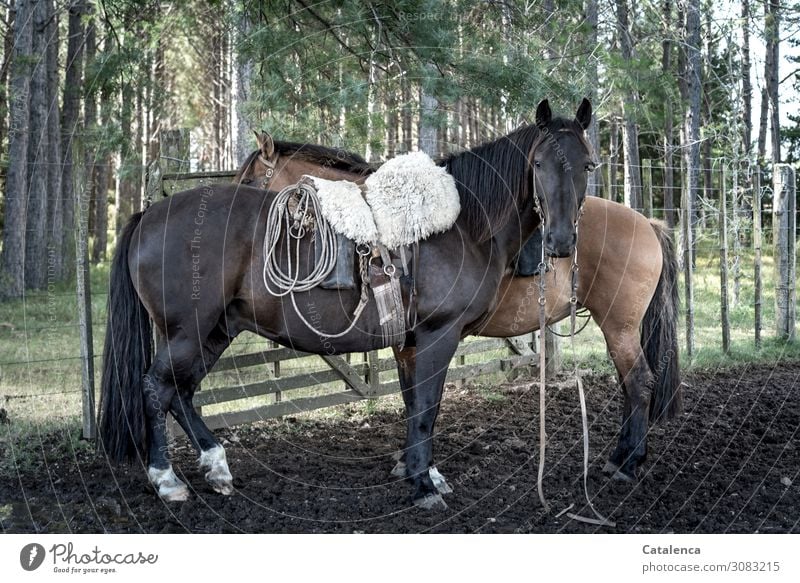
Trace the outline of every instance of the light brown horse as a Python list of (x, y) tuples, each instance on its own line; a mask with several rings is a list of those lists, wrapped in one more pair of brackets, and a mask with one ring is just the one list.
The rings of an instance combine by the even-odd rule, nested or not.
[[(624, 408), (619, 441), (604, 469), (617, 479), (635, 481), (637, 469), (646, 459), (648, 422), (671, 419), (681, 412), (682, 404), (678, 360), (677, 330), (678, 314), (677, 265), (670, 234), (664, 225), (622, 205), (595, 197), (586, 197), (578, 227), (577, 252), (578, 275), (577, 298), (579, 307), (585, 307), (602, 330), (624, 394)], [(295, 183), (305, 174), (327, 178), (360, 181), (373, 170), (359, 155), (317, 146), (274, 141), (267, 133), (257, 134), (259, 149), (250, 155), (238, 173), (235, 181), (276, 190)], [(539, 277), (514, 277), (509, 273), (502, 281), (497, 297), (497, 305), (489, 319), (470, 330), (471, 334), (494, 337), (516, 336), (539, 329)], [(571, 258), (555, 258), (545, 280), (547, 324), (552, 324), (570, 316)], [(403, 378), (402, 371), (408, 367), (399, 366), (404, 400), (408, 409), (413, 401), (413, 379)], [(414, 347), (395, 352), (399, 362), (414, 362)], [(430, 472), (441, 492), (449, 489), (434, 467)]]

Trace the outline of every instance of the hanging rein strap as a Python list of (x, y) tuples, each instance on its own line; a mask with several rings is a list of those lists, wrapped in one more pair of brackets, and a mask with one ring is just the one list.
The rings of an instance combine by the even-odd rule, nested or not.
[(577, 310), (578, 300), (577, 296), (578, 278), (578, 250), (577, 241), (579, 221), (584, 209), (582, 205), (578, 213), (578, 219), (575, 224), (576, 236), (576, 243), (571, 266), (570, 324), (571, 349), (574, 366), (574, 374), (580, 400), (583, 441), (583, 485), (586, 501), (596, 518), (584, 517), (567, 511), (567, 517), (577, 521), (604, 526), (616, 527), (616, 523), (605, 517), (596, 510), (590, 498), (588, 490), (589, 440), (587, 411), (582, 379), (578, 366), (575, 343)]

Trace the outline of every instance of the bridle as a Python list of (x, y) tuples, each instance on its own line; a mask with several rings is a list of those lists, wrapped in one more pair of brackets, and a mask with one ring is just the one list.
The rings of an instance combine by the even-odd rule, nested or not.
[(259, 151), (258, 161), (265, 165), (266, 169), (260, 188), (266, 191), (274, 175), (275, 170), (277, 162), (277, 157), (273, 160), (267, 158)]
[[(584, 211), (585, 195), (577, 210), (574, 226), (576, 239), (570, 269), (571, 282), (570, 309), (570, 335), (572, 344), (573, 360), (575, 364), (574, 373), (579, 396), (583, 431), (583, 481), (586, 500), (596, 518), (590, 518), (567, 512), (567, 516), (575, 520), (598, 525), (615, 526), (614, 522), (605, 517), (597, 511), (591, 501), (588, 491), (588, 458), (589, 450), (587, 416), (584, 391), (575, 353), (576, 320), (578, 305), (577, 289), (579, 268), (577, 259), (579, 223)], [(540, 336), (539, 357), (539, 367), (540, 371), (539, 388), (540, 429), (539, 434), (539, 459), (537, 477), (537, 493), (546, 512), (550, 510), (543, 492), (544, 462), (547, 437), (545, 423), (546, 385), (546, 333), (547, 325), (546, 302), (546, 289), (547, 259), (545, 252), (545, 245), (543, 236), (539, 269), (539, 330)], [(536, 150), (551, 133), (540, 129), (540, 136), (532, 148), (529, 157), (529, 163), (533, 173), (533, 191), (534, 207), (543, 229), (546, 224), (546, 214), (537, 191), (536, 168), (534, 157)], [(577, 137), (591, 155), (593, 150), (582, 134), (568, 128), (568, 131)]]
[[(266, 157), (259, 151), (258, 156), (250, 162), (247, 171), (251, 169), (256, 160), (262, 163), (266, 168), (265, 174), (264, 174), (258, 187), (263, 190), (268, 190), (272, 179), (274, 176), (277, 164), (277, 160), (279, 156), (275, 156), (273, 160)], [(239, 183), (248, 184), (253, 183), (253, 180), (247, 180), (241, 179)]]
[[(546, 197), (542, 195), (542, 199), (537, 193), (536, 180), (536, 166), (534, 160), (535, 154), (537, 150), (553, 133), (547, 128), (539, 128), (539, 136), (529, 152), (528, 158), (529, 166), (532, 170), (533, 176), (532, 180), (534, 209), (538, 216), (542, 227), (546, 226), (546, 214), (543, 208), (546, 204)], [(565, 132), (571, 134), (577, 138), (586, 149), (592, 159), (594, 160), (593, 150), (590, 144), (582, 133), (570, 128), (564, 128), (559, 132)], [(577, 233), (578, 223), (582, 214), (585, 201), (585, 196), (579, 207), (574, 224)], [(541, 201), (544, 200), (544, 205)]]

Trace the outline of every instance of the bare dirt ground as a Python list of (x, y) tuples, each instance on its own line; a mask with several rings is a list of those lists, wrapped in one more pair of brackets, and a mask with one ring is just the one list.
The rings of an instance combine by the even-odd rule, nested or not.
[[(0, 523), (4, 532), (278, 532), (459, 532), (534, 532), (538, 533), (579, 532), (800, 532), (800, 364), (782, 364), (691, 374), (685, 395), (686, 413), (679, 419), (652, 429), (649, 440), (649, 458), (638, 484), (611, 482), (600, 470), (617, 436), (622, 402), (620, 390), (611, 376), (587, 375), (585, 379), (589, 411), (591, 450), (589, 489), (598, 510), (616, 520), (615, 529), (581, 523), (555, 514), (574, 503), (573, 512), (592, 515), (583, 502), (581, 425), (576, 391), (566, 376), (548, 392), (547, 424), (549, 437), (544, 488), (553, 510), (544, 513), (535, 490), (538, 423), (538, 390), (529, 380), (502, 384), (488, 391), (449, 386), (437, 424), (436, 453), (438, 466), (456, 491), (445, 498), (450, 509), (431, 513), (410, 505), (410, 485), (389, 475), (392, 453), (401, 445), (405, 429), (400, 411), (365, 415), (353, 406), (331, 420), (282, 419), (221, 431), (237, 490), (231, 497), (219, 497), (206, 484), (187, 443), (179, 441), (174, 451), (175, 469), (194, 491), (190, 501), (168, 506), (157, 499), (140, 467), (113, 468), (89, 450), (72, 455), (64, 451), (63, 436), (43, 436), (40, 459), (12, 475), (0, 475)], [(12, 455), (6, 446), (1, 455)]]

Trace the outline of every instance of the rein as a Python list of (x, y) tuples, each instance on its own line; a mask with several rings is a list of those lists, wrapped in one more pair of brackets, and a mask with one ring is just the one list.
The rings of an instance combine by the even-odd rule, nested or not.
[[(584, 517), (567, 511), (573, 506), (562, 511), (559, 516), (564, 513), (573, 520), (597, 525), (615, 527), (615, 523), (598, 512), (591, 501), (588, 491), (588, 477), (589, 443), (587, 412), (583, 384), (576, 357), (575, 336), (588, 325), (589, 317), (580, 330), (576, 331), (578, 304), (577, 292), (579, 267), (577, 253), (578, 248), (579, 224), (584, 208), (582, 202), (574, 224), (576, 240), (571, 262), (570, 329), (571, 346), (574, 366), (574, 374), (580, 402), (583, 440), (583, 485), (586, 501), (596, 518)], [(547, 264), (543, 237), (541, 248), (541, 256), (539, 266), (539, 316), (540, 352), (539, 365), (540, 372), (539, 387), (540, 425), (539, 430), (539, 455), (537, 477), (537, 490), (539, 498), (546, 512), (550, 512), (550, 507), (545, 498), (543, 490), (544, 462), (546, 450), (546, 431), (545, 422), (546, 392), (546, 335), (547, 325), (546, 302), (546, 282)], [(536, 175), (535, 164), (533, 168), (534, 207), (543, 228), (546, 223), (546, 217), (536, 191)], [(528, 159), (532, 160), (535, 150), (544, 141), (540, 138), (532, 149)]]

